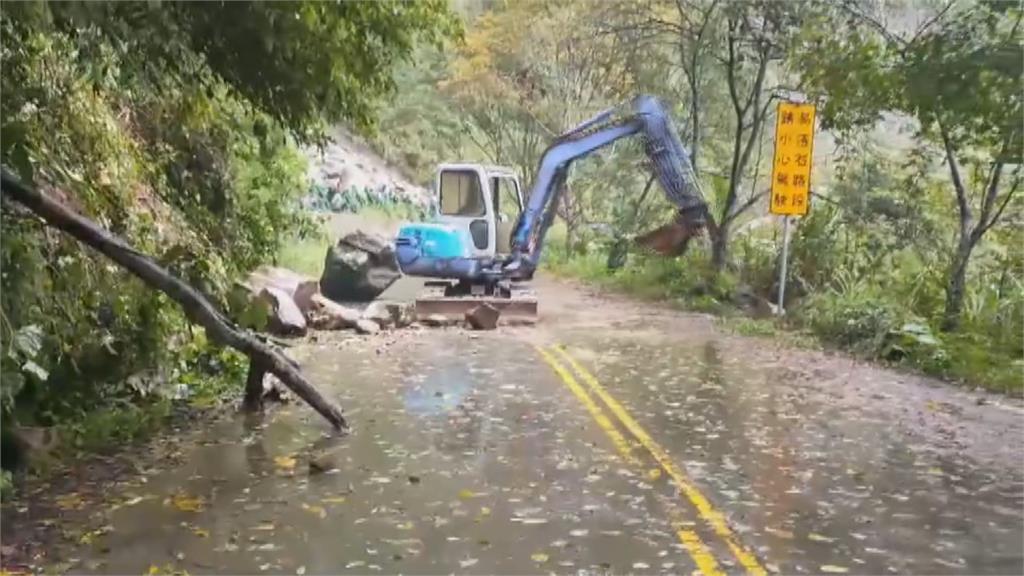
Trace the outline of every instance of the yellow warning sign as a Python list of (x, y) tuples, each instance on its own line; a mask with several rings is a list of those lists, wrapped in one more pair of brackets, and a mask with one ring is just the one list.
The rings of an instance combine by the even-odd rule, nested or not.
[(809, 209), (810, 179), (813, 155), (815, 108), (814, 104), (801, 104), (789, 102), (782, 102), (778, 105), (770, 203), (770, 212), (779, 215), (806, 215)]

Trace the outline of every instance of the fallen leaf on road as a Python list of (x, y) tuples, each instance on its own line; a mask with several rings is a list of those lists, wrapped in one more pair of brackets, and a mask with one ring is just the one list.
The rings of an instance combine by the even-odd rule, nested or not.
[(340, 504), (346, 502), (346, 497), (342, 496), (332, 497), (325, 498), (321, 501), (326, 504)]
[(820, 568), (821, 572), (826, 573), (840, 574), (844, 574), (848, 572), (848, 568), (840, 566), (834, 565), (821, 565)]
[(133, 506), (143, 501), (143, 500), (151, 498), (151, 496), (137, 496), (126, 500), (123, 504), (123, 506)]
[(202, 498), (189, 496), (185, 494), (175, 494), (171, 499), (170, 503), (176, 508), (181, 511), (192, 512), (200, 512), (203, 508), (203, 502)]
[(298, 576), (302, 576), (306, 573), (306, 569), (304, 565), (299, 567), (296, 571), (296, 575)]
[(289, 456), (279, 456), (274, 459), (275, 466), (279, 469), (284, 471), (293, 470), (296, 464), (296, 458)]
[(63, 510), (75, 510), (80, 509), (85, 505), (78, 493), (70, 493), (70, 494), (59, 496), (56, 500), (57, 507)]
[(650, 480), (656, 480), (660, 478), (662, 474), (661, 468), (653, 468), (648, 471), (647, 475)]
[(209, 537), (209, 531), (201, 528), (194, 528), (192, 533), (201, 538), (205, 538)]
[(471, 490), (467, 489), (463, 489), (458, 493), (458, 497), (465, 500), (474, 498), (477, 495)]
[(326, 517), (327, 514), (325, 509), (322, 507), (313, 505), (313, 506), (303, 503), (302, 506), (303, 509), (317, 516), (322, 519)]
[(264, 531), (271, 531), (275, 530), (275, 524), (271, 522), (267, 522), (256, 525), (252, 528), (253, 530)]
[(95, 539), (97, 537), (110, 532), (114, 530), (112, 525), (106, 525), (94, 530), (84, 533), (79, 539), (79, 543), (85, 545), (91, 544)]
[(830, 538), (819, 534), (813, 533), (808, 534), (808, 539), (812, 541), (830, 543), (835, 541), (835, 538)]
[(479, 559), (471, 558), (470, 559), (460, 560), (460, 567), (467, 568), (476, 565)]
[(583, 537), (588, 535), (590, 530), (586, 529), (576, 529), (571, 531), (570, 530), (570, 535), (576, 537)]
[(774, 528), (770, 527), (766, 527), (765, 532), (784, 539), (793, 539), (794, 535), (791, 531), (787, 530)]
[(531, 555), (531, 560), (538, 563), (543, 563), (548, 561), (549, 557), (546, 553), (539, 552)]

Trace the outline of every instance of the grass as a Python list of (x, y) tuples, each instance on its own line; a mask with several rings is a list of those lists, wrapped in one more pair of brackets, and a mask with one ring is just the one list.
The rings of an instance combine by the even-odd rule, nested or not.
[(281, 247), (277, 260), (278, 265), (315, 278), (319, 277), (323, 270), (326, 253), (332, 243), (326, 234), (317, 237), (307, 238), (292, 238)]

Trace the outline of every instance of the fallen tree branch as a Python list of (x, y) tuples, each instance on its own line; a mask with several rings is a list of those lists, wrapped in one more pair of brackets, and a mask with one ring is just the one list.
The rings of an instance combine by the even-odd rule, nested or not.
[(5, 168), (2, 168), (2, 194), (28, 208), (51, 226), (67, 233), (81, 242), (97, 250), (138, 277), (151, 287), (165, 294), (181, 306), (189, 320), (204, 327), (212, 340), (235, 349), (247, 355), (253, 365), (273, 374), (339, 430), (348, 428), (341, 409), (323, 397), (302, 375), (295, 365), (279, 351), (266, 344), (253, 334), (239, 329), (203, 296), (190, 286), (154, 262), (149, 256), (139, 252), (108, 231), (46, 195), (24, 184)]

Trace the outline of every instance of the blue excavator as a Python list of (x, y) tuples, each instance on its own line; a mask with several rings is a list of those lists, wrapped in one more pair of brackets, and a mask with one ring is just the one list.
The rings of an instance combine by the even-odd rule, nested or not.
[(664, 106), (653, 96), (637, 96), (628, 107), (608, 109), (559, 136), (544, 152), (525, 205), (518, 180), (511, 169), (475, 164), (445, 164), (439, 167), (436, 182), (437, 203), (434, 221), (402, 225), (395, 246), (397, 263), (404, 275), (427, 278), (426, 291), (416, 300), (417, 315), (458, 315), (484, 301), (501, 310), (502, 316), (536, 319), (537, 302), (524, 283), (532, 278), (540, 260), (547, 232), (554, 221), (558, 202), (573, 162), (621, 139), (640, 135), (655, 176), (667, 197), (678, 210), (673, 229), (674, 244), (685, 247), (689, 239), (712, 223), (689, 157)]

